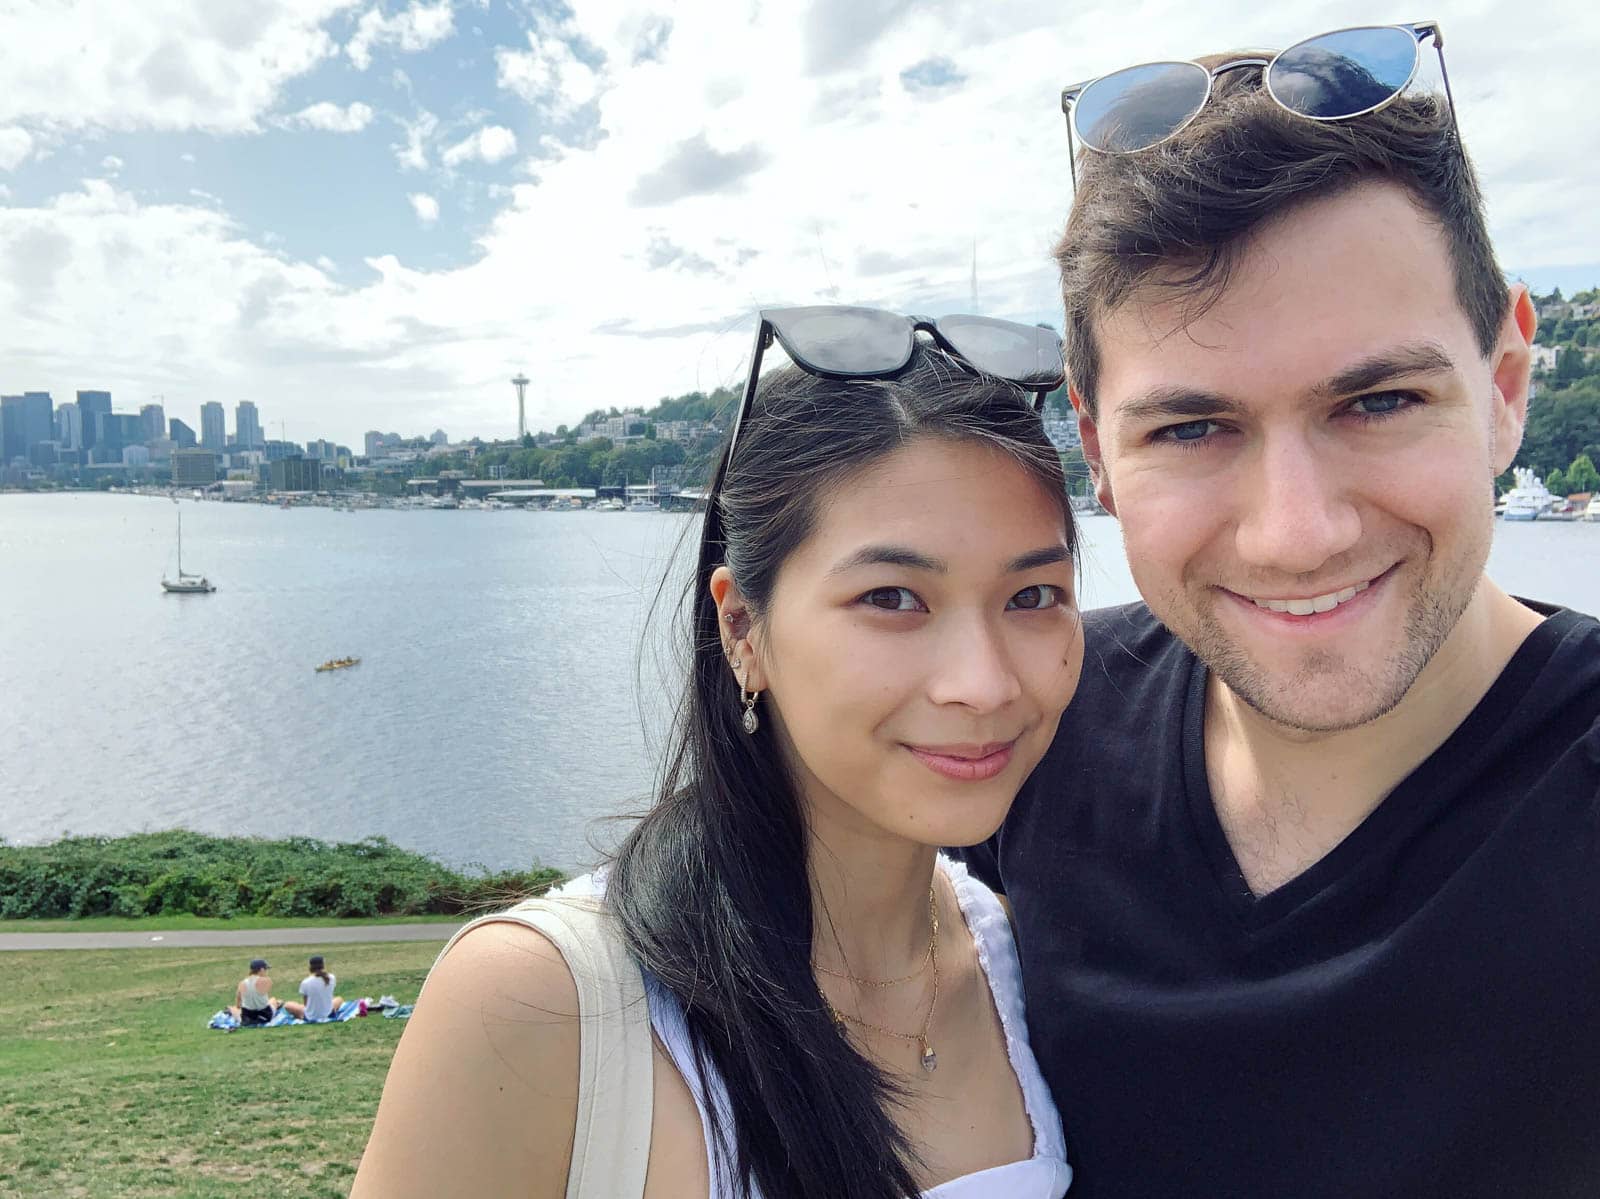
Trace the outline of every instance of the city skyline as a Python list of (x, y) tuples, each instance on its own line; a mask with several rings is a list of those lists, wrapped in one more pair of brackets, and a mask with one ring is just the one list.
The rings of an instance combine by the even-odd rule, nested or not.
[[(978, 7), (961, 0), (816, 0), (791, 6), (598, 0), (571, 8), (494, 0), (263, 0), (246, 11), (196, 0), (155, 0), (162, 8), (74, 0), (0, 15), (0, 42), (24, 47), (0, 100), (0, 388), (69, 394), (86, 383), (189, 414), (203, 401), (260, 403), (268, 434), (356, 442), (368, 428), (446, 428), (486, 438), (513, 436), (517, 411), (505, 379), (525, 373), (529, 428), (571, 424), (585, 412), (737, 383), (759, 306), (838, 301), (941, 314), (971, 306), (973, 273), (986, 314), (1057, 323), (1060, 309), (1049, 251), (1071, 199), (1059, 87), (1136, 61), (1290, 42), (1373, 14), (1301, 0), (1277, 6), (1094, 0), (1070, 11), (1041, 0)], [(1594, 6), (1559, 0), (1508, 36), (1505, 12), (1483, 0), (1441, 0), (1461, 131), (1482, 178), (1500, 261), (1542, 291), (1600, 283), (1589, 200), (1600, 188), (1600, 129), (1580, 118), (1600, 22)], [(1424, 55), (1419, 85), (1436, 84), (1437, 62)]]

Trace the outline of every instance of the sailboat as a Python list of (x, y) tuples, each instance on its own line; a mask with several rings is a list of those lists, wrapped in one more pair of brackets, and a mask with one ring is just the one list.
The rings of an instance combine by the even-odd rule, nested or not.
[(204, 575), (188, 575), (182, 570), (181, 553), (181, 507), (178, 514), (177, 538), (178, 550), (178, 576), (176, 580), (170, 580), (163, 576), (161, 584), (166, 593), (188, 594), (211, 593), (217, 589)]

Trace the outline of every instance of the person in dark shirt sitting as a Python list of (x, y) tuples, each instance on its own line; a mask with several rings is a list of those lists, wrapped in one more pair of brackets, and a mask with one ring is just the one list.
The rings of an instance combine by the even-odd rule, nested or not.
[(1534, 314), (1526, 287), (1504, 283), (1447, 95), (1402, 94), (1436, 26), (1396, 26), (1319, 37), (1278, 55), (1248, 53), (1129, 69), (1063, 95), (1079, 142), (1074, 207), (1059, 247), (1072, 395), (1099, 500), (1118, 520), (1142, 603), (1088, 614), (1082, 683), (1055, 740), (995, 838), (964, 856), (1014, 907), (1033, 1044), (1064, 1117), (1076, 1199), (1155, 1197), (1595, 1196), (1600, 1193), (1600, 622), (1505, 592), (1483, 573), (1494, 528), (1495, 479), (1515, 460), (1527, 411)]

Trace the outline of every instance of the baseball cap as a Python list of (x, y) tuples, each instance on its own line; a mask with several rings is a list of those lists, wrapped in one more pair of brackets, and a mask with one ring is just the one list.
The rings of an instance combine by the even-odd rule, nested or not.
[(253, 971), (269, 969), (268, 963), (265, 959), (259, 958), (250, 960), (249, 968)]

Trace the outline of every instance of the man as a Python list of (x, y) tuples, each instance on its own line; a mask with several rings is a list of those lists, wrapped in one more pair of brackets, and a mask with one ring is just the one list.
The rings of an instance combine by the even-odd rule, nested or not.
[(1087, 614), (1083, 681), (1055, 742), (994, 841), (966, 856), (1014, 906), (1034, 1047), (1062, 1110), (1077, 1197), (1590, 1196), (1600, 1194), (1600, 623), (1506, 594), (1482, 573), (1493, 530), (1494, 480), (1515, 458), (1526, 413), (1533, 314), (1525, 287), (1506, 288), (1488, 243), (1478, 192), (1442, 99), (1407, 96), (1350, 120), (1315, 121), (1282, 108), (1264, 88), (1257, 65), (1223, 72), (1194, 120), (1151, 149), (1081, 155), (1074, 209), (1060, 246), (1074, 402), (1100, 501), (1119, 520), (1142, 604)]

